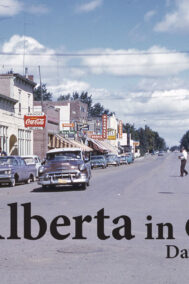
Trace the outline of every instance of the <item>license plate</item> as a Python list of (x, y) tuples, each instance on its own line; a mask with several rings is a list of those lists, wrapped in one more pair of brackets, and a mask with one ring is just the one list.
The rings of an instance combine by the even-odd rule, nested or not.
[(58, 179), (58, 183), (65, 184), (67, 183), (67, 181), (63, 179)]

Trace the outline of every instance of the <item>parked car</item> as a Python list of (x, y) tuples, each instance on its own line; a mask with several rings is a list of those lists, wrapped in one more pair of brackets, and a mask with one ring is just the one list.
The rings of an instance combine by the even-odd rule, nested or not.
[(82, 151), (78, 148), (60, 148), (58, 149), (54, 149), (47, 152), (45, 161), (43, 166), (39, 167), (39, 179), (38, 184), (42, 185), (43, 189), (49, 186), (64, 185), (81, 185), (84, 190), (89, 184), (91, 176), (91, 167), (89, 159), (84, 158)]
[(30, 183), (30, 181), (35, 181), (36, 179), (36, 167), (33, 165), (27, 165), (23, 158), (16, 156), (6, 156), (4, 157), (0, 157), (0, 184), (4, 183), (8, 183), (11, 187), (15, 186), (16, 183), (23, 182)]
[(120, 159), (120, 163), (121, 165), (126, 164), (128, 164), (126, 156), (121, 156)]
[(164, 156), (164, 151), (159, 151), (158, 156)]
[(134, 157), (132, 153), (127, 153), (126, 156), (127, 163), (130, 164), (134, 162)]
[(117, 155), (113, 154), (107, 154), (106, 157), (107, 161), (107, 165), (111, 165), (118, 166), (120, 165), (120, 161)]
[(103, 169), (107, 167), (107, 162), (106, 158), (102, 155), (99, 155), (95, 156), (91, 156), (91, 162), (90, 160), (91, 166), (92, 169), (96, 167), (102, 167)]
[(29, 155), (25, 156), (22, 156), (22, 157), (25, 161), (27, 165), (31, 165), (31, 164), (35, 165), (37, 173), (36, 176), (39, 177), (39, 169), (41, 165), (41, 163), (40, 158), (36, 155)]

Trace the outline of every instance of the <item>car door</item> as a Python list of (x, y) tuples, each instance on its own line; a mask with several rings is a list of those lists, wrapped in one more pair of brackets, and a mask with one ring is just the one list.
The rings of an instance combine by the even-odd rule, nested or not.
[(29, 177), (29, 169), (28, 171), (29, 167), (25, 164), (27, 163), (23, 160), (25, 159), (20, 158), (19, 161), (20, 159), (20, 166), (22, 173), (22, 181), (24, 181), (28, 179)]

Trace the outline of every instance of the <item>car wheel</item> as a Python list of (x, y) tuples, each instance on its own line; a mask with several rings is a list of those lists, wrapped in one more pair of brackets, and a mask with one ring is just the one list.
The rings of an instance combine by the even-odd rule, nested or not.
[(87, 183), (82, 183), (81, 185), (81, 189), (84, 190), (86, 189), (87, 185)]
[(25, 182), (26, 184), (30, 184), (31, 181), (30, 176)]
[(16, 183), (16, 181), (14, 177), (10, 183), (10, 187), (14, 187)]
[(36, 177), (33, 175), (31, 175), (30, 178), (31, 181), (34, 182), (36, 181)]

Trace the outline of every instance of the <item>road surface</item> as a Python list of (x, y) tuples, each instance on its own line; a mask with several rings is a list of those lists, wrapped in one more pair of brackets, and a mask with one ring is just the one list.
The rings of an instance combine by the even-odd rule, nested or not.
[[(88, 284), (99, 283), (111, 284), (142, 283), (148, 284), (155, 283), (188, 283), (189, 275), (189, 259), (180, 257), (180, 253), (186, 256), (186, 252), (181, 249), (187, 249), (189, 258), (189, 236), (185, 230), (186, 223), (189, 218), (189, 175), (183, 178), (179, 177), (179, 161), (176, 154), (172, 153), (162, 157), (150, 156), (140, 159), (130, 166), (110, 167), (104, 170), (98, 169), (93, 170), (91, 184), (85, 191), (67, 188), (60, 188), (44, 191), (35, 183), (27, 185), (19, 185), (14, 188), (0, 187), (0, 235), (6, 239), (0, 240), (1, 251), (0, 256), (0, 275), (2, 284), (13, 283), (43, 283), (47, 284), (54, 283)], [(46, 234), (40, 240), (24, 240), (23, 204), (31, 202), (31, 215), (41, 215), (46, 221), (48, 225)], [(130, 240), (126, 239), (116, 240), (112, 235), (112, 231), (116, 228), (123, 225), (123, 218), (117, 225), (113, 223), (114, 218), (125, 214), (131, 221), (131, 232), (134, 237)], [(51, 235), (49, 227), (53, 219), (60, 215), (64, 215), (69, 218), (71, 225), (57, 228), (60, 234), (70, 234), (66, 240), (57, 240)], [(14, 240), (8, 240), (10, 233), (10, 208), (7, 204), (18, 203), (18, 236), (22, 239)], [(111, 237), (105, 240), (100, 240), (97, 235), (97, 221), (94, 217), (103, 208), (106, 215), (111, 216), (105, 222), (104, 234)], [(83, 240), (72, 239), (75, 235), (75, 221), (72, 217), (91, 215), (92, 221), (83, 223), (83, 236), (87, 238)], [(164, 231), (164, 239), (158, 239), (158, 228), (156, 224), (168, 222), (172, 224), (174, 239), (167, 239), (167, 227)], [(179, 255), (174, 258), (166, 259), (167, 245), (173, 245), (179, 248)], [(32, 235), (37, 236), (39, 229), (37, 222), (32, 220)], [(152, 240), (146, 239), (147, 234), (147, 224), (152, 223)], [(119, 233), (124, 236), (124, 228)], [(147, 220), (147, 216), (151, 216), (152, 220)], [(126, 229), (128, 235), (129, 225)], [(175, 254), (173, 247), (171, 253)]]

